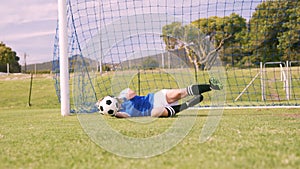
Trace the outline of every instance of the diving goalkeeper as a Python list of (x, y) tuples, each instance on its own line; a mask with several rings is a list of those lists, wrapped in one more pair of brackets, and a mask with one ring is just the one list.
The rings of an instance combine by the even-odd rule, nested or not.
[[(212, 77), (209, 80), (209, 84), (202, 84), (192, 85), (185, 88), (177, 89), (163, 89), (155, 93), (150, 93), (145, 96), (141, 96), (137, 95), (134, 91), (129, 88), (123, 90), (116, 99), (118, 100), (120, 106), (117, 112), (112, 115), (119, 118), (138, 117), (142, 116), (163, 117), (170, 117), (174, 116), (178, 113), (188, 108), (196, 105), (202, 101), (203, 99), (202, 93), (207, 92), (213, 90), (222, 90), (223, 86), (220, 81)], [(178, 104), (178, 101), (183, 98), (188, 96), (195, 96), (190, 100), (182, 104)]]

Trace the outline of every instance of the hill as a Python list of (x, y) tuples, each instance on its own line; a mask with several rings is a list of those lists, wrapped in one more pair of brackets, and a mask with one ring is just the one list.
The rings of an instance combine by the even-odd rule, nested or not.
[(30, 64), (26, 66), (26, 68), (25, 70), (25, 66), (22, 66), (21, 70), (23, 71), (21, 72), (36, 72), (34, 71), (39, 72), (50, 72), (52, 69), (52, 61), (48, 61), (50, 62), (38, 63), (34, 64)]

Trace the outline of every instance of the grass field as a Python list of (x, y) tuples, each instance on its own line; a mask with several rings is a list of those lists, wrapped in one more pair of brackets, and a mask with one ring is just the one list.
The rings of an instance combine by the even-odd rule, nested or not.
[[(60, 113), (59, 104), (56, 97), (52, 79), (46, 76), (41, 75), (34, 77), (32, 94), (31, 107), (28, 106), (29, 81), (29, 75), (2, 75), (0, 79), (0, 88), (1, 92), (0, 103), (0, 168), (6, 169), (23, 168), (106, 168), (176, 168), (180, 169), (209, 168), (279, 168), (300, 168), (300, 109), (258, 109), (236, 110), (225, 110), (218, 126), (210, 139), (204, 143), (199, 143), (199, 136), (207, 118), (208, 110), (190, 110), (181, 113), (177, 119), (196, 111), (197, 115), (195, 123), (189, 133), (182, 141), (169, 151), (153, 157), (137, 159), (121, 157), (106, 151), (93, 142), (84, 131), (80, 124), (77, 116), (62, 117)], [(177, 118), (164, 118), (155, 120), (155, 124), (143, 132), (139, 125), (129, 124), (127, 119), (117, 119), (109, 117), (105, 119), (117, 130), (132, 137), (146, 137), (160, 134), (165, 126), (173, 122)], [(94, 130), (102, 130), (98, 128)]]
[[(219, 77), (226, 87), (225, 93), (226, 95), (226, 105), (231, 106), (239, 106), (243, 105), (245, 106), (280, 105), (299, 105), (300, 95), (300, 67), (291, 67), (289, 73), (289, 78), (290, 76), (288, 91), (284, 87), (288, 82), (281, 80), (283, 76), (280, 67), (274, 68), (266, 68), (262, 77), (259, 68), (243, 69), (230, 69), (223, 73), (214, 74)], [(130, 87), (136, 91), (141, 91), (141, 94), (146, 94), (154, 89), (171, 88), (188, 85), (193, 82), (195, 74), (194, 74), (192, 69), (156, 69), (152, 70), (133, 70), (117, 71), (119, 75), (116, 77), (113, 71), (105, 73), (103, 76), (97, 75), (94, 81), (95, 91), (98, 97), (103, 97), (107, 95), (114, 95), (111, 90), (111, 88), (117, 89), (121, 88), (121, 89), (125, 88), (129, 84)], [(197, 77), (198, 83), (208, 83), (209, 75), (207, 71), (199, 71)], [(210, 106), (211, 102), (210, 101), (211, 93), (205, 93), (204, 96), (210, 99), (205, 99), (202, 103), (203, 106)], [(262, 81), (264, 85), (264, 94), (262, 94)], [(262, 100), (262, 95), (264, 95), (265, 101)], [(289, 93), (289, 99), (287, 99), (287, 93)], [(118, 79), (112, 83), (113, 79)], [(77, 85), (80, 85), (79, 80)]]

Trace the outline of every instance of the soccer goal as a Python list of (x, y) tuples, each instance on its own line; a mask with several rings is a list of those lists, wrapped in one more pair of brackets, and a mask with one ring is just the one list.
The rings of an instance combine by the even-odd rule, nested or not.
[[(124, 88), (129, 87), (135, 90), (141, 95), (165, 88), (176, 88), (185, 87), (194, 83), (208, 83), (209, 76), (213, 76), (221, 80), (225, 87), (223, 92), (218, 95), (205, 94), (205, 100), (199, 107), (209, 107), (220, 106), (227, 107), (290, 106), (299, 107), (300, 84), (299, 49), (300, 45), (299, 32), (299, 26), (296, 21), (300, 18), (298, 10), (300, 4), (296, 1), (230, 0), (204, 0), (200, 1), (166, 0), (67, 0), (64, 7), (66, 20), (65, 26), (58, 27), (54, 47), (53, 67), (56, 90), (59, 100), (63, 99), (61, 85), (67, 83), (64, 90), (70, 90), (70, 104), (73, 110), (77, 112), (97, 112), (94, 105), (97, 100), (107, 95), (116, 95)], [(67, 68), (68, 76), (61, 76), (66, 70), (61, 69), (64, 63)], [(60, 53), (69, 58), (62, 64)], [(59, 35), (64, 30), (66, 35)], [(64, 43), (61, 38), (65, 38)]]

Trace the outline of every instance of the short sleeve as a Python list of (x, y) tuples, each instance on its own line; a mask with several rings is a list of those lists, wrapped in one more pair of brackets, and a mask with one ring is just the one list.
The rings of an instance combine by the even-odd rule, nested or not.
[(130, 88), (125, 88), (127, 89), (122, 90), (118, 96), (118, 99), (122, 101), (126, 101), (127, 100), (126, 97), (128, 93), (129, 89)]

